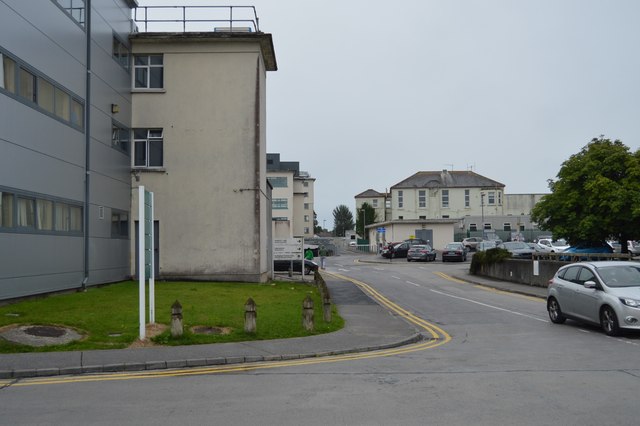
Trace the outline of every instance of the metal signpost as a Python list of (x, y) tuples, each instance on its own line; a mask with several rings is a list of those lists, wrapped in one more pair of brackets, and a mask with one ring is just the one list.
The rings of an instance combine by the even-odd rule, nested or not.
[(153, 212), (153, 192), (145, 191), (144, 186), (139, 186), (138, 199), (138, 218), (139, 222), (138, 237), (138, 247), (139, 295), (139, 339), (143, 340), (146, 336), (145, 311), (145, 291), (146, 277), (149, 277), (149, 320), (151, 324), (155, 323), (155, 285), (154, 281), (155, 277), (154, 256), (154, 234), (153, 225), (154, 221)]

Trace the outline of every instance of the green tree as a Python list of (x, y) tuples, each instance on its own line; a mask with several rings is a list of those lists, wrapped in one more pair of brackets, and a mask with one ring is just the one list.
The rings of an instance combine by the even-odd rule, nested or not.
[(356, 233), (366, 238), (365, 231), (365, 225), (370, 225), (378, 221), (377, 215), (374, 208), (369, 204), (365, 202), (356, 212)]
[(353, 216), (349, 209), (346, 205), (339, 205), (333, 210), (334, 224), (334, 235), (340, 237), (345, 237), (345, 230), (350, 230), (354, 228)]
[(551, 193), (543, 197), (532, 210), (531, 218), (541, 229), (549, 231), (557, 238), (564, 237), (572, 244), (600, 242), (610, 237), (617, 238), (622, 245), (623, 252), (627, 250), (627, 239), (640, 239), (640, 150), (633, 153), (619, 140), (612, 141), (601, 137), (595, 138), (578, 153), (573, 155), (563, 163), (556, 180), (548, 180)]

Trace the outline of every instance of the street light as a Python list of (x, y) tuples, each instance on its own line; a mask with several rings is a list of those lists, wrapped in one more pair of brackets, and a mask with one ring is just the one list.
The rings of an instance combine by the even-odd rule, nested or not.
[(483, 240), (485, 236), (484, 229), (485, 229), (484, 224), (484, 198), (485, 194), (483, 193), (481, 193), (481, 222), (482, 236)]
[(323, 222), (323, 231), (326, 231), (326, 219), (324, 219)]

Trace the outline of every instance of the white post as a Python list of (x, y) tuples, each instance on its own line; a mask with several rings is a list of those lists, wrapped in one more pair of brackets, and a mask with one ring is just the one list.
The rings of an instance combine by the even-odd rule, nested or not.
[(155, 324), (155, 242), (154, 219), (154, 193), (150, 191), (150, 218), (151, 248), (149, 287), (149, 320), (150, 324)]
[(145, 193), (144, 186), (139, 186), (138, 197), (138, 224), (139, 222), (138, 237), (139, 242), (138, 247), (139, 258), (138, 260), (139, 282), (139, 339), (142, 340), (146, 338), (145, 317), (145, 235), (144, 231), (145, 223)]

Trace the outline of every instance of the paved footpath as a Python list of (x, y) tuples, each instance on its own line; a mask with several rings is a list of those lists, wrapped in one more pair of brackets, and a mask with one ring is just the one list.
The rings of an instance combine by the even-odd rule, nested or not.
[[(131, 349), (38, 353), (0, 354), (0, 379), (124, 371), (136, 371), (284, 360), (333, 355), (385, 349), (417, 342), (423, 337), (414, 326), (379, 305), (352, 283), (325, 275), (325, 279), (333, 300), (345, 322), (345, 328), (335, 332), (316, 336), (299, 338), (172, 347), (162, 346)], [(501, 282), (469, 275), (462, 272), (454, 278), (507, 291), (545, 298), (546, 289), (519, 284)]]

